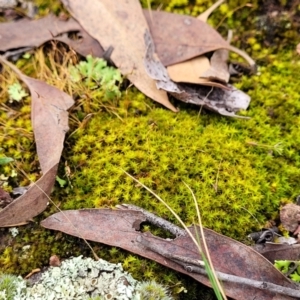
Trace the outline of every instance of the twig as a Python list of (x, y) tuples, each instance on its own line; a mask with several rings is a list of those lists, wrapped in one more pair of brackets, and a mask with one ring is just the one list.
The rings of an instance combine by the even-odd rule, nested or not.
[(163, 256), (172, 260), (176, 260), (187, 264), (192, 264), (201, 267), (203, 266), (204, 268), (205, 263), (201, 260), (197, 260), (190, 258), (174, 254), (172, 254), (161, 249), (151, 242), (141, 235), (136, 238), (137, 239), (135, 240), (148, 249)]
[(117, 205), (116, 207), (120, 209), (124, 207), (128, 209), (136, 210), (142, 212), (146, 218), (146, 220), (152, 224), (157, 226), (169, 232), (177, 237), (186, 235), (186, 231), (181, 228), (162, 218), (152, 213), (137, 206), (129, 204), (123, 204), (121, 205)]
[[(265, 290), (276, 293), (293, 297), (300, 298), (300, 290), (285, 287), (268, 282), (263, 281), (259, 281), (233, 275), (224, 273), (223, 272), (215, 271), (215, 272), (219, 280), (230, 282), (247, 285), (261, 290)], [(194, 273), (204, 275), (208, 275), (204, 267), (204, 262), (200, 260), (197, 260), (182, 256), (172, 254), (156, 246), (142, 236), (140, 234), (136, 240), (145, 247), (150, 250), (164, 257), (169, 259), (182, 266), (186, 271), (190, 273)]]
[[(216, 272), (217, 278), (223, 281), (232, 282), (247, 285), (261, 290), (265, 290), (276, 293), (297, 298), (300, 298), (300, 290), (293, 289), (291, 288), (285, 287), (268, 282), (263, 281), (259, 281), (228, 274), (217, 271)], [(190, 266), (186, 265), (184, 267), (186, 271), (194, 273), (198, 273), (203, 275), (207, 275), (207, 273), (203, 268), (195, 266)]]

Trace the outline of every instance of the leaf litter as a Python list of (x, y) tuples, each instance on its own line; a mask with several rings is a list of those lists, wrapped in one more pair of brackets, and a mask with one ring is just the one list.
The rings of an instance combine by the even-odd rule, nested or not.
[(234, 117), (242, 117), (235, 114), (236, 111), (247, 108), (250, 102), (250, 97), (246, 94), (232, 86), (228, 85), (230, 89), (228, 90), (210, 87), (203, 87), (195, 85), (177, 84), (170, 79), (166, 69), (160, 61), (155, 56), (154, 44), (150, 35), (147, 31), (144, 36), (145, 42), (147, 49), (145, 57), (145, 67), (150, 77), (157, 80), (157, 88), (165, 90), (178, 99), (184, 102), (198, 105), (217, 112), (222, 115)]
[[(225, 40), (211, 27), (205, 23), (207, 15), (202, 19), (162, 12), (142, 10), (137, 1), (127, 6), (121, 7), (116, 4), (117, 7), (111, 7), (107, 4), (94, 2), (85, 6), (86, 11), (92, 6), (93, 14), (101, 19), (101, 25), (92, 18), (85, 18), (86, 12), (81, 6), (82, 2), (74, 1), (66, 1), (67, 7), (77, 20), (83, 24), (79, 24), (73, 19), (63, 21), (51, 16), (36, 21), (16, 22), (23, 26), (16, 26), (12, 23), (0, 25), (0, 34), (9, 30), (18, 36), (19, 47), (37, 46), (52, 38), (66, 43), (76, 51), (85, 56), (92, 54), (99, 57), (103, 57), (104, 51), (101, 45), (106, 49), (113, 48), (112, 61), (134, 85), (147, 95), (175, 112), (175, 107), (171, 104), (163, 90), (157, 91), (150, 79), (146, 75), (142, 65), (143, 57), (146, 50), (142, 42), (142, 37), (149, 26), (158, 58), (167, 67), (170, 78), (177, 82), (191, 83), (223, 88), (228, 90), (232, 89), (226, 84), (229, 76), (227, 62), (228, 49), (233, 50), (229, 43)], [(44, 28), (44, 34), (40, 33), (32, 40), (32, 31), (40, 27)], [(211, 106), (211, 110), (229, 116), (236, 115)], [(4, 34), (2, 40), (7, 46), (1, 50), (12, 48), (8, 41), (10, 37)], [(79, 39), (70, 39), (69, 32), (78, 32)], [(256, 64), (243, 52), (243, 57), (247, 59), (252, 67)], [(210, 61), (204, 54), (214, 51)], [(211, 93), (204, 88), (203, 91), (204, 97)], [(235, 112), (248, 107), (243, 105), (239, 108), (235, 108)], [(198, 105), (204, 105), (194, 99), (191, 103)], [(125, 24), (141, 24), (133, 28)], [(182, 101), (188, 102), (180, 97), (174, 97)], [(222, 97), (222, 93), (217, 93), (218, 97)], [(196, 94), (199, 89), (194, 90)], [(177, 26), (181, 28), (179, 32)], [(13, 48), (17, 48), (16, 43)]]
[[(155, 86), (154, 80), (147, 75), (143, 64), (143, 60), (145, 49), (143, 38), (144, 32), (149, 28), (143, 14), (139, 1), (130, 1), (126, 2), (120, 1), (111, 1), (107, 0), (99, 1), (88, 0), (84, 2), (80, 1), (62, 1), (75, 19), (77, 19), (84, 29), (99, 42), (105, 50), (112, 46), (114, 50), (111, 55), (111, 59), (115, 65), (121, 72), (125, 76), (142, 92), (149, 97), (165, 106), (173, 111), (177, 111), (175, 107), (170, 103), (166, 92), (162, 90), (158, 90)], [(93, 15), (90, 14), (93, 10)], [(91, 17), (87, 18), (88, 14)]]
[[(91, 54), (97, 57), (102, 57), (104, 52), (104, 51), (100, 44), (88, 34), (86, 32), (77, 21), (71, 18), (67, 20), (61, 20), (57, 17), (51, 14), (38, 20), (34, 20), (22, 19), (16, 22), (2, 23), (0, 25), (0, 51), (3, 52), (10, 50), (21, 48), (32, 48), (41, 46), (44, 43), (48, 41), (55, 40), (63, 42), (80, 54), (84, 56)], [(72, 39), (70, 36), (71, 34), (75, 35)]]

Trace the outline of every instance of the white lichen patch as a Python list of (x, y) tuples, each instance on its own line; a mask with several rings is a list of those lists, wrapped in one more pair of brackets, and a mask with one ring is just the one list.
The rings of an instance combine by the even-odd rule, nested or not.
[[(121, 264), (113, 264), (101, 259), (97, 261), (79, 256), (63, 261), (60, 267), (50, 267), (32, 287), (26, 287), (26, 281), (19, 277), (4, 275), (11, 280), (0, 287), (0, 300), (35, 300), (39, 299), (56, 300), (60, 299), (69, 300), (89, 300), (93, 299), (110, 300), (148, 300), (152, 299), (159, 300), (172, 300), (168, 293), (166, 288), (159, 284), (154, 282), (141, 283), (137, 281), (129, 274), (123, 270)], [(9, 290), (12, 298), (5, 296)], [(1, 282), (1, 273), (0, 275), (0, 284)]]
[(90, 258), (83, 258), (80, 256), (63, 261), (60, 267), (50, 267), (48, 271), (44, 273), (40, 281), (26, 290), (26, 295), (20, 299), (28, 300), (39, 299), (47, 299), (51, 300), (58, 299), (87, 299), (88, 297), (101, 296), (105, 299), (114, 299), (127, 300), (131, 299), (136, 286), (137, 282), (131, 275), (123, 271), (121, 264), (112, 264), (106, 261), (102, 260), (95, 261)]

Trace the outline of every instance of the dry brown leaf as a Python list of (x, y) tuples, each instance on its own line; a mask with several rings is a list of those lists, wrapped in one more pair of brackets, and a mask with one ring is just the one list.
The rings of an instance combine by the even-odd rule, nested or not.
[(203, 79), (212, 80), (217, 80), (226, 83), (228, 83), (230, 77), (229, 70), (227, 62), (228, 56), (228, 50), (224, 49), (217, 49), (213, 54), (210, 60), (211, 67), (206, 71), (199, 76)]
[[(51, 216), (41, 222), (42, 226), (49, 229), (57, 230), (85, 239), (110, 245), (116, 247), (120, 247), (134, 253), (153, 260), (167, 267), (188, 275), (202, 283), (210, 286), (210, 282), (206, 276), (195, 273), (189, 273), (173, 260), (165, 258), (157, 253), (150, 250), (137, 241), (141, 238), (145, 239), (152, 245), (173, 255), (178, 255), (199, 260), (199, 254), (198, 249), (194, 244), (188, 235), (178, 237), (173, 240), (168, 240), (154, 236), (149, 232), (145, 233), (139, 232), (141, 222), (150, 221), (146, 217), (143, 212), (134, 210), (90, 209), (78, 210), (62, 211)], [(216, 233), (208, 229), (204, 229), (207, 244), (210, 255), (216, 270), (221, 272), (255, 280), (264, 281), (296, 289), (296, 285), (289, 280), (281, 273), (266, 259), (248, 246)], [(222, 281), (227, 295), (235, 299), (257, 299), (264, 300), (277, 299), (285, 300), (293, 298), (282, 295), (277, 296), (272, 292), (238, 284)], [(199, 231), (196, 235), (194, 227), (189, 228), (195, 237), (199, 236)]]
[(69, 130), (68, 123), (68, 114), (67, 110), (75, 103), (72, 97), (58, 89), (45, 83), (45, 82), (22, 75), (21, 78), (27, 85), (30, 90), (32, 103), (31, 110), (31, 117), (37, 151), (42, 172), (44, 174), (55, 165), (59, 162), (63, 148), (63, 144), (66, 132)]
[(57, 164), (49, 170), (38, 180), (32, 185), (30, 187), (26, 193), (16, 199), (10, 204), (0, 211), (0, 227), (9, 227), (26, 224), (31, 219), (45, 210), (47, 206), (49, 200), (47, 196), (49, 195), (54, 185), (57, 171)]
[[(228, 65), (229, 51), (226, 49), (219, 49), (215, 51), (210, 59), (210, 67), (207, 71), (202, 74), (201, 75), (202, 78), (206, 78), (211, 80), (215, 80), (222, 81), (228, 83), (230, 78), (230, 74)], [(230, 44), (232, 37), (233, 34), (231, 30), (229, 30), (227, 40)]]
[[(188, 83), (199, 84), (207, 86), (213, 86), (227, 89), (227, 86), (218, 82), (213, 82), (208, 79), (204, 78), (198, 78), (204, 76), (205, 73), (210, 70), (210, 63), (208, 58), (204, 56), (200, 56), (174, 65), (172, 65), (167, 67), (168, 74), (171, 80), (175, 82), (183, 82)], [(216, 51), (222, 51), (218, 50)]]
[[(228, 83), (230, 75), (228, 69), (227, 61), (228, 57), (228, 50), (223, 49), (215, 50), (211, 58), (209, 59), (204, 55), (190, 59), (190, 60), (175, 64), (167, 67), (168, 73), (171, 79), (176, 82), (184, 82), (188, 83), (201, 84), (209, 86), (217, 86), (221, 88), (224, 86), (218, 82), (214, 82), (211, 80), (216, 80)], [(218, 6), (224, 2), (224, 0), (219, 0), (206, 11), (196, 18), (206, 23), (209, 16)]]
[(195, 18), (189, 16), (170, 13), (159, 11), (151, 11), (151, 17), (148, 11), (144, 10), (144, 14), (149, 25), (151, 34), (160, 60), (164, 66), (172, 65), (192, 58), (221, 48), (226, 48), (230, 45), (222, 38), (220, 34), (207, 24)]
[(0, 209), (6, 206), (12, 202), (13, 200), (8, 192), (7, 192), (0, 187)]
[(70, 96), (54, 87), (50, 86), (44, 82), (29, 77), (23, 74), (13, 65), (0, 56), (0, 61), (7, 65), (15, 71), (22, 81), (27, 84), (31, 94), (32, 107), (31, 114), (32, 123), (38, 155), (43, 176), (35, 183), (33, 183), (26, 193), (17, 199), (0, 211), (0, 227), (8, 226), (12, 226), (16, 224), (23, 223), (42, 212), (47, 207), (48, 197), (51, 191), (55, 181), (55, 177), (63, 146), (65, 134), (68, 130), (68, 114), (66, 110), (72, 106), (74, 102)]
[(201, 74), (208, 70), (210, 68), (210, 64), (209, 59), (205, 56), (201, 56), (194, 58), (177, 64), (171, 65), (166, 68), (171, 79), (176, 82), (186, 82), (190, 83), (201, 84), (201, 79), (199, 78)]
[(155, 57), (154, 44), (150, 35), (147, 31), (144, 36), (147, 49), (144, 62), (146, 70), (150, 77), (156, 80), (157, 87), (166, 91), (176, 98), (184, 102), (202, 106), (210, 110), (217, 112), (222, 115), (234, 117), (241, 117), (234, 113), (242, 109), (247, 109), (250, 102), (250, 97), (246, 94), (230, 85), (227, 84), (228, 90), (218, 88), (201, 86), (199, 85), (177, 84), (170, 79), (166, 69), (158, 59)]
[[(67, 44), (80, 54), (85, 56), (91, 54), (98, 57), (102, 57), (104, 51), (98, 42), (88, 35), (83, 29), (78, 22), (73, 19), (72, 18), (66, 21), (61, 20), (51, 14), (38, 20), (33, 20), (23, 19), (19, 21), (0, 24), (0, 51), (6, 51), (14, 49), (29, 47), (37, 47), (50, 40), (58, 40)], [(69, 38), (67, 33), (75, 32), (82, 37), (78, 40)]]
[(207, 24), (198, 19), (189, 16), (169, 13), (161, 11), (151, 11), (151, 16), (148, 10), (143, 11), (149, 25), (151, 34), (159, 57), (164, 66), (169, 66), (218, 49), (227, 49), (237, 53), (247, 60), (252, 67), (255, 67), (255, 62), (244, 52), (230, 45), (227, 41), (223, 39), (219, 33)]
[(68, 33), (55, 37), (54, 40), (62, 42), (66, 44), (71, 48), (72, 48), (78, 53), (85, 57), (90, 54), (91, 56), (102, 58), (104, 55), (104, 51), (98, 41), (93, 38), (81, 27), (79, 23), (76, 22), (81, 29), (76, 33), (76, 34), (78, 38), (74, 39), (69, 37)]
[(166, 91), (156, 89), (155, 81), (148, 76), (144, 68), (143, 61), (144, 55), (146, 51), (143, 36), (148, 27), (147, 23), (145, 19), (139, 2), (135, 0), (124, 1), (96, 0), (88, 0), (84, 1), (76, 0), (62, 0), (64, 4), (69, 11), (89, 34), (99, 41), (104, 49), (111, 47), (115, 48), (110, 58), (119, 70), (142, 92), (149, 97), (165, 106), (173, 111), (177, 111), (169, 101)]
[(300, 244), (295, 244), (291, 245), (285, 244), (269, 243), (266, 243), (262, 244), (256, 244), (252, 246), (254, 250), (255, 250), (265, 257), (272, 263), (274, 263), (276, 259), (277, 260), (299, 260), (300, 246)]

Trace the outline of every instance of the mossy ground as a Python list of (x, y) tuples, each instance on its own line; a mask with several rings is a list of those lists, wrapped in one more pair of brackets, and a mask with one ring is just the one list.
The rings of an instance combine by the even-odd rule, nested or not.
[[(246, 1), (229, 1), (213, 14), (211, 21), (225, 36), (227, 29), (234, 29), (233, 45), (242, 47), (258, 62), (259, 68), (257, 75), (236, 80), (235, 85), (250, 95), (252, 99), (249, 109), (241, 114), (251, 117), (251, 120), (229, 119), (192, 106), (173, 101), (181, 110), (177, 115), (154, 103), (133, 88), (124, 90), (120, 99), (105, 103), (82, 85), (73, 85), (68, 82), (66, 74), (66, 63), (78, 60), (63, 48), (65, 59), (63, 63), (56, 61), (63, 56), (51, 48), (45, 47), (38, 50), (28, 59), (21, 58), (16, 64), (26, 74), (45, 80), (73, 94), (78, 101), (70, 116), (71, 130), (67, 138), (59, 172), (60, 177), (66, 179), (65, 165), (70, 168), (69, 180), (71, 184), (64, 188), (56, 186), (51, 199), (63, 209), (75, 209), (89, 207), (109, 207), (123, 202), (139, 205), (175, 223), (176, 221), (163, 205), (123, 173), (120, 167), (133, 175), (167, 201), (187, 224), (193, 223), (196, 218), (192, 198), (183, 182), (190, 186), (198, 199), (204, 225), (225, 235), (244, 241), (248, 233), (262, 226), (268, 220), (277, 218), (281, 203), (293, 200), (300, 192), (299, 182), (300, 178), (300, 138), (298, 133), (300, 124), (300, 109), (298, 79), (300, 65), (299, 58), (295, 51), (298, 24), (299, 7), (274, 2), (280, 10), (276, 18), (266, 12), (259, 2), (247, 8)], [(49, 209), (28, 225), (19, 228), (20, 234), (15, 238), (9, 237), (7, 229), (1, 229), (0, 265), (2, 270), (14, 273), (24, 274), (46, 263), (52, 253), (66, 258), (72, 255), (91, 255), (85, 244), (78, 239), (42, 229), (38, 222), (57, 210), (51, 205)], [(17, 163), (0, 168), (0, 173), (9, 176), (7, 190), (13, 186), (24, 185), (40, 176), (30, 122), (30, 97), (25, 98), (22, 103), (9, 104), (6, 90), (16, 79), (14, 74), (6, 69), (1, 75), (1, 81), (0, 142), (4, 154), (15, 159)], [(189, 292), (179, 294), (181, 299), (199, 299), (203, 288), (188, 278), (167, 270), (152, 262), (137, 257), (119, 249), (91, 243), (98, 256), (113, 262), (123, 262), (124, 269), (132, 272), (134, 277), (145, 280), (154, 278), (171, 287), (176, 295), (185, 286)], [(212, 3), (197, 1), (169, 1), (164, 7), (168, 10), (195, 15), (203, 11)], [(47, 14), (47, 3), (40, 4), (41, 14)], [(53, 10), (60, 12), (58, 4), (52, 0)], [(16, 177), (11, 176), (13, 169), (18, 173)], [(282, 148), (278, 153), (278, 142)], [(85, 118), (90, 113), (91, 119)]]

